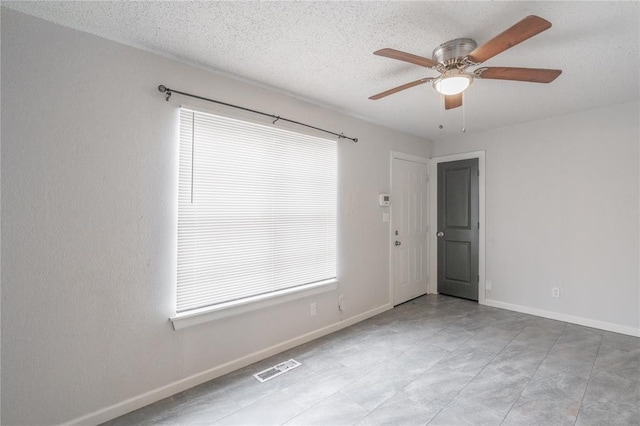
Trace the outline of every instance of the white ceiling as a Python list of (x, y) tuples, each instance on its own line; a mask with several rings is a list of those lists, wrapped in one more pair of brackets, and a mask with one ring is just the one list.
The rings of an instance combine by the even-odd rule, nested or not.
[[(419, 78), (438, 75), (435, 71), (371, 54), (377, 49), (388, 47), (428, 57), (439, 44), (450, 39), (468, 37), (482, 44), (529, 14), (539, 15), (553, 23), (552, 28), (487, 61), (484, 65), (563, 69), (562, 75), (552, 84), (541, 84), (477, 79), (465, 94), (465, 118), (468, 131), (492, 128), (640, 99), (640, 2), (538, 2), (319, 2), (3, 2), (4, 6), (112, 40), (158, 53), (277, 89), (312, 102), (398, 130), (432, 139), (461, 130), (462, 108), (443, 112), (439, 96), (428, 83), (376, 101), (367, 100), (369, 96)], [(442, 119), (444, 130), (437, 129)]]

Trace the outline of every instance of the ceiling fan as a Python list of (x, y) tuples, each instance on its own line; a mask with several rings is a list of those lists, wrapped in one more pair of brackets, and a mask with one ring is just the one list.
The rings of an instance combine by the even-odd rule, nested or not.
[(535, 15), (531, 15), (525, 18), (479, 47), (474, 40), (467, 38), (454, 39), (443, 43), (434, 50), (431, 59), (388, 48), (378, 50), (373, 54), (411, 63), (438, 71), (441, 76), (423, 78), (380, 93), (370, 97), (369, 99), (376, 100), (409, 88), (430, 82), (436, 90), (444, 96), (445, 109), (453, 109), (462, 106), (462, 92), (476, 79), (486, 79), (509, 80), (528, 82), (549, 83), (556, 79), (562, 72), (561, 70), (528, 68), (502, 67), (482, 67), (469, 72), (467, 68), (479, 65), (502, 52), (546, 30), (551, 27), (551, 23)]

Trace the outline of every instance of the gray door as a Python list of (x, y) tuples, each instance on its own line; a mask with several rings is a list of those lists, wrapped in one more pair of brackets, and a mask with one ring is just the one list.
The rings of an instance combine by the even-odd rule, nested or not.
[(437, 210), (438, 266), (438, 293), (474, 300), (478, 301), (478, 285), (479, 277), (478, 273), (479, 253), (479, 211), (478, 158), (438, 164), (437, 198), (438, 202)]

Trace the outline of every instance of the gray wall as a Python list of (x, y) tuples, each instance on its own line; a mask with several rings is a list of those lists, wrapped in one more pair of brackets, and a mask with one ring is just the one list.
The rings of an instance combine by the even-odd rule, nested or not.
[[(288, 97), (5, 9), (2, 13), (2, 297), (2, 419), (4, 424), (47, 424), (63, 422), (86, 415), (308, 333), (336, 324), (389, 303), (388, 224), (382, 222), (377, 193), (389, 191), (390, 150), (430, 157), (430, 143)], [(176, 263), (178, 115), (178, 95), (168, 104), (155, 88), (159, 84), (274, 113), (360, 138), (360, 143), (339, 142), (339, 289), (333, 292), (178, 331), (173, 331), (167, 317), (174, 314)], [(337, 308), (337, 294), (345, 294), (347, 311), (341, 315)], [(309, 317), (309, 303), (318, 302), (318, 316)]]
[[(530, 311), (572, 321), (586, 319), (588, 324), (640, 335), (639, 235), (640, 201), (639, 170), (640, 118), (638, 102), (633, 102), (484, 132), (470, 133), (434, 142), (434, 156), (481, 150), (486, 150), (486, 278), (492, 282), (493, 290), (486, 293), (487, 303), (510, 308), (526, 307)], [(560, 287), (560, 299), (551, 297), (551, 287)]]

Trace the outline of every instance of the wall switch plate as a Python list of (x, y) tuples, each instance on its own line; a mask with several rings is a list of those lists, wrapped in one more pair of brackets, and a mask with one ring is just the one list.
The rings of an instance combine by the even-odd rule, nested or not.
[(489, 290), (488, 291), (492, 290), (492, 281), (487, 280), (485, 283), (485, 290)]
[(553, 287), (552, 290), (552, 297), (556, 298), (560, 298), (560, 291), (558, 287)]
[(382, 221), (385, 222), (389, 222), (390, 217), (389, 214), (390, 213), (383, 213), (382, 216)]
[(318, 306), (317, 303), (312, 303), (310, 306), (310, 316), (312, 316), (312, 317), (317, 315), (317, 310)]

